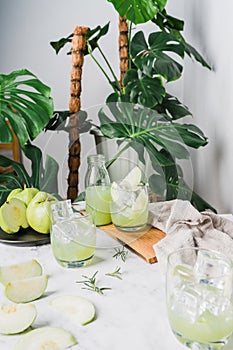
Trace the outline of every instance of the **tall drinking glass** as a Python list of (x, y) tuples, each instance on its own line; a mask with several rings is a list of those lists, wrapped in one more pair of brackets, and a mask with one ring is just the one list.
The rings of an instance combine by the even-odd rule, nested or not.
[(64, 267), (69, 267), (73, 268), (86, 266), (90, 264), (95, 252), (96, 242), (96, 229), (91, 212), (84, 215), (78, 212), (72, 212), (70, 204), (67, 200), (66, 202), (61, 202), (52, 207), (53, 218), (50, 231), (50, 237), (53, 254), (59, 264)]
[(168, 258), (166, 289), (168, 317), (173, 333), (182, 344), (191, 349), (199, 350), (218, 350), (224, 347), (233, 331), (233, 304), (232, 300), (233, 274), (232, 261), (224, 255), (217, 252), (206, 249), (196, 248), (183, 248), (171, 253)]
[(148, 192), (147, 185), (143, 184), (138, 185), (132, 188), (126, 188), (116, 183), (114, 188), (112, 185), (111, 192), (111, 201), (110, 206), (112, 222), (119, 230), (126, 231), (137, 231), (142, 229), (147, 225), (148, 217), (148, 209), (149, 205)]

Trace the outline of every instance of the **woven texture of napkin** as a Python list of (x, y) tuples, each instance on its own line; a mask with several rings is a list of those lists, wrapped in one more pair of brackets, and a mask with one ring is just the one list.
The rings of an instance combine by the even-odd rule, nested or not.
[(167, 257), (169, 253), (183, 247), (199, 247), (211, 249), (218, 251), (233, 259), (233, 221), (211, 212), (200, 212), (194, 208), (190, 202), (176, 199), (176, 200), (153, 203), (150, 204), (150, 221), (153, 226), (165, 232), (166, 233), (166, 237), (153, 246), (157, 257), (158, 262), (163, 272), (167, 271), (166, 270)]

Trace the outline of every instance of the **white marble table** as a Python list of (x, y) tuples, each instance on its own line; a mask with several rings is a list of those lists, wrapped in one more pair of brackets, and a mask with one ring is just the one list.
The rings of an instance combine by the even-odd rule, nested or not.
[[(33, 302), (37, 306), (38, 316), (32, 328), (47, 325), (63, 327), (72, 332), (78, 343), (70, 349), (75, 350), (161, 350), (180, 350), (184, 347), (179, 344), (170, 330), (166, 314), (165, 295), (165, 281), (160, 272), (158, 264), (149, 264), (133, 253), (129, 251), (125, 262), (120, 259), (113, 258), (116, 247), (121, 247), (118, 242), (109, 237), (103, 232), (98, 229), (97, 249), (93, 264), (85, 268), (69, 269), (60, 267), (53, 257), (50, 244), (34, 247), (19, 247), (0, 243), (0, 265), (8, 265), (18, 263), (33, 258), (37, 259), (42, 265), (45, 273), (49, 275), (49, 281), (45, 296)], [(54, 311), (49, 305), (51, 298), (62, 294), (69, 294), (83, 296), (94, 303), (97, 313), (95, 321), (85, 326), (76, 326), (67, 319)], [(74, 282), (81, 280), (83, 274), (91, 277), (98, 269), (97, 284), (101, 287), (108, 287), (113, 288), (100, 295), (94, 292), (83, 289), (81, 285)], [(12, 350), (20, 335), (8, 336), (0, 335), (0, 350)], [(122, 274), (122, 280), (104, 275), (113, 271), (120, 266)], [(4, 288), (0, 284), (1, 303), (7, 300), (4, 294)]]

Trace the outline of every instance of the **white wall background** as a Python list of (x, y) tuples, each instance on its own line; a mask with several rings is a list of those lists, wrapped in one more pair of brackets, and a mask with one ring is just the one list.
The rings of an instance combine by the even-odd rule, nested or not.
[[(195, 189), (220, 212), (233, 212), (233, 189), (231, 182), (233, 175), (233, 161), (232, 157), (233, 149), (232, 128), (233, 124), (232, 115), (233, 67), (232, 63), (233, 43), (232, 37), (233, 29), (233, 23), (231, 19), (233, 4), (231, 0), (223, 0), (220, 11), (218, 0), (168, 0), (169, 13), (185, 20), (185, 37), (215, 66), (215, 71), (209, 71), (186, 59), (183, 79), (171, 85), (172, 92), (184, 102), (193, 113), (193, 123), (197, 124), (209, 138), (209, 145), (200, 150), (192, 152), (192, 159)], [(118, 71), (118, 18), (111, 4), (104, 0), (38, 0), (0, 0), (0, 72), (5, 74), (17, 69), (26, 68), (32, 71), (44, 82), (51, 87), (55, 105), (55, 109), (68, 109), (69, 99), (69, 84), (71, 65), (70, 56), (66, 55), (66, 48), (57, 56), (49, 44), (51, 40), (56, 40), (71, 33), (76, 25), (83, 25), (93, 28), (98, 25), (103, 25), (111, 21), (110, 32), (108, 36), (102, 40), (104, 50), (109, 58), (115, 71)], [(81, 101), (82, 109), (91, 108), (95, 112), (95, 106), (102, 104), (111, 90), (103, 76), (90, 58), (86, 58), (83, 76)], [(66, 195), (66, 190), (68, 142), (66, 134), (53, 133), (39, 136), (35, 143), (44, 148), (44, 154), (48, 153), (56, 158), (60, 164), (59, 185), (61, 195)], [(85, 170), (86, 154), (94, 150), (94, 141), (91, 135), (85, 135), (82, 139), (83, 148), (82, 155), (83, 162), (80, 172), (80, 185), (83, 189), (83, 174)], [(92, 118), (96, 118), (94, 112)]]

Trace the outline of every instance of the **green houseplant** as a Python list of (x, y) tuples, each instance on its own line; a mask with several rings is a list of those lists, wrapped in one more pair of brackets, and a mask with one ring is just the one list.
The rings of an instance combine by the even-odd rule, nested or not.
[[(122, 42), (120, 49), (120, 61), (126, 63), (119, 79), (113, 70), (99, 43), (100, 39), (108, 33), (109, 23), (103, 27), (99, 26), (93, 29), (87, 29), (85, 55), (89, 54), (98, 66), (112, 87), (113, 91), (105, 100), (110, 110), (106, 113), (102, 108), (99, 112), (99, 129), (104, 136), (110, 139), (116, 139), (120, 146), (124, 141), (126, 144), (107, 165), (109, 166), (129, 147), (134, 148), (138, 154), (141, 161), (145, 163), (144, 153), (148, 153), (154, 172), (149, 179), (150, 188), (155, 192), (161, 194), (167, 200), (178, 198), (189, 199), (198, 210), (210, 209), (216, 211), (213, 207), (190, 188), (184, 179), (182, 168), (179, 163), (180, 160), (189, 158), (188, 148), (197, 149), (207, 144), (207, 138), (197, 126), (179, 121), (192, 114), (188, 108), (168, 92), (169, 82), (179, 79), (183, 71), (182, 61), (186, 55), (206, 68), (211, 69), (209, 65), (198, 51), (186, 41), (182, 33), (184, 26), (184, 22), (168, 14), (165, 8), (167, 0), (150, 0), (146, 1), (132, 0), (108, 0), (115, 8), (119, 15), (120, 21), (120, 38)], [(135, 25), (150, 22), (154, 25), (154, 30), (149, 35), (147, 40), (143, 31), (135, 31)], [(56, 41), (50, 42), (57, 54), (63, 46), (71, 42), (73, 34)], [(95, 55), (95, 50), (99, 52), (105, 62), (105, 66), (99, 63)]]
[(52, 119), (54, 110), (53, 105), (53, 100), (50, 95), (50, 88), (41, 81), (31, 72), (26, 69), (22, 69), (6, 74), (0, 74), (0, 143), (7, 143), (12, 142), (12, 129), (17, 136), (21, 149), (25, 155), (31, 162), (31, 173), (29, 174), (23, 164), (15, 161), (0, 154), (0, 166), (5, 167), (11, 166), (14, 172), (0, 174), (0, 206), (4, 201), (13, 188), (33, 187), (46, 191), (57, 193), (57, 180), (58, 165), (56, 161), (49, 156), (47, 156), (44, 168), (42, 164), (42, 153), (40, 149), (33, 144), (33, 140), (41, 133)]

